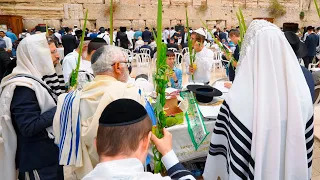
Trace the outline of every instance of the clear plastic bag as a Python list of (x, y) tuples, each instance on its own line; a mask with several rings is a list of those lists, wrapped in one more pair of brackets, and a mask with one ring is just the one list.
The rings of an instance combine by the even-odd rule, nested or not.
[(188, 124), (188, 131), (193, 144), (196, 150), (198, 149), (205, 139), (206, 137), (209, 133), (207, 130), (202, 117), (196, 100), (193, 94), (193, 92), (181, 92), (180, 95), (187, 103), (187, 109), (184, 113)]

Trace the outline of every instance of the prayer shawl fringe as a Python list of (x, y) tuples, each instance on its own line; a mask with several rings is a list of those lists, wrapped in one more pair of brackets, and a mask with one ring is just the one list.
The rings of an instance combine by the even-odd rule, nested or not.
[[(59, 161), (60, 165), (73, 165), (76, 167), (80, 167), (83, 165), (82, 160), (82, 154), (80, 137), (81, 135), (81, 126), (79, 109), (80, 105), (80, 91), (75, 91), (59, 96), (59, 100), (63, 101), (61, 108), (57, 111), (62, 113), (55, 115), (60, 117), (60, 138), (58, 144), (60, 152), (59, 153)], [(56, 138), (56, 143), (58, 140)]]

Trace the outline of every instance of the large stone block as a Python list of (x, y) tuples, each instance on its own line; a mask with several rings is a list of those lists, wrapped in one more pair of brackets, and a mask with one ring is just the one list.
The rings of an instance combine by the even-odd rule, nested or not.
[[(96, 26), (96, 20), (88, 20), (86, 26), (86, 28), (90, 29), (88, 30), (98, 29)], [(82, 28), (84, 25), (84, 20), (80, 20), (80, 27)]]
[(193, 0), (170, 0), (170, 4), (172, 5), (176, 5), (181, 6), (188, 5), (188, 6), (193, 4)]
[(55, 20), (51, 19), (47, 20), (49, 19), (45, 19), (44, 18), (43, 23), (48, 25), (48, 27), (52, 27), (58, 30), (59, 28), (60, 30), (61, 24), (61, 20)]
[(33, 29), (33, 28), (39, 24), (44, 24), (44, 20), (42, 19), (23, 19), (24, 28), (28, 29), (29, 30)]
[(79, 20), (71, 19), (69, 20), (63, 20), (61, 24), (62, 26), (71, 27), (73, 28), (74, 25), (77, 25), (79, 28), (80, 24), (80, 21)]
[(109, 28), (110, 26), (110, 21), (108, 20), (96, 20), (96, 28), (99, 29), (101, 27)]
[(101, 19), (101, 20), (106, 19), (104, 20), (109, 19), (109, 14), (107, 14), (107, 8), (109, 8), (110, 7), (105, 4), (98, 4), (100, 5), (94, 4), (83, 4), (83, 8), (86, 9), (88, 9), (88, 19), (92, 20)]
[(82, 4), (64, 4), (64, 18), (67, 19), (83, 19), (84, 17), (83, 8)]
[(89, 3), (102, 4), (104, 3), (104, 0), (89, 0), (91, 1), (85, 0), (75, 0), (75, 3)]
[(114, 28), (118, 28), (117, 29), (121, 27), (127, 27), (128, 29), (129, 25), (130, 27), (131, 21), (127, 20), (115, 20), (114, 23)]

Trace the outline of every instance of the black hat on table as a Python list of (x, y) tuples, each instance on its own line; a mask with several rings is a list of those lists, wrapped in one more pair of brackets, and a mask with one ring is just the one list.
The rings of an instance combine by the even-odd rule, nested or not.
[(301, 42), (299, 38), (295, 33), (291, 31), (286, 31), (288, 32), (284, 32), (285, 36), (295, 53), (298, 58), (302, 58), (306, 56), (308, 52), (308, 50), (306, 46), (303, 42)]
[(196, 94), (196, 98), (198, 102), (204, 103), (208, 103), (212, 101), (213, 99), (213, 97), (220, 96), (222, 95), (222, 92), (219, 90), (208, 85), (189, 85), (188, 84), (187, 89), (195, 93)]
[(108, 105), (106, 107), (103, 111), (99, 120), (99, 125), (102, 126), (109, 127), (120, 126), (124, 126), (134, 124), (139, 122), (143, 120), (148, 116), (147, 112), (143, 106), (134, 100), (130, 99), (119, 99), (112, 102)]

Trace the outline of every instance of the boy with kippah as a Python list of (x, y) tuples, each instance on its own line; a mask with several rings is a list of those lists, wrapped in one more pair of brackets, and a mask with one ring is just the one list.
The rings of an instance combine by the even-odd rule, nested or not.
[[(164, 138), (160, 139), (153, 135), (151, 131), (152, 126), (151, 121), (144, 107), (136, 101), (129, 99), (119, 99), (109, 104), (102, 113), (99, 122), (99, 126), (96, 141), (96, 145), (100, 160), (100, 163), (90, 173), (85, 176), (83, 180), (117, 179), (134, 180), (132, 179), (139, 180), (178, 179), (188, 179), (195, 180), (191, 173), (184, 168), (179, 162), (177, 157), (172, 149), (172, 135), (165, 129), (163, 130), (164, 134)], [(150, 139), (152, 140), (159, 151), (163, 156), (162, 161), (167, 170), (168, 177), (163, 177), (159, 174), (153, 174), (149, 172), (144, 172), (143, 166), (149, 149)]]

